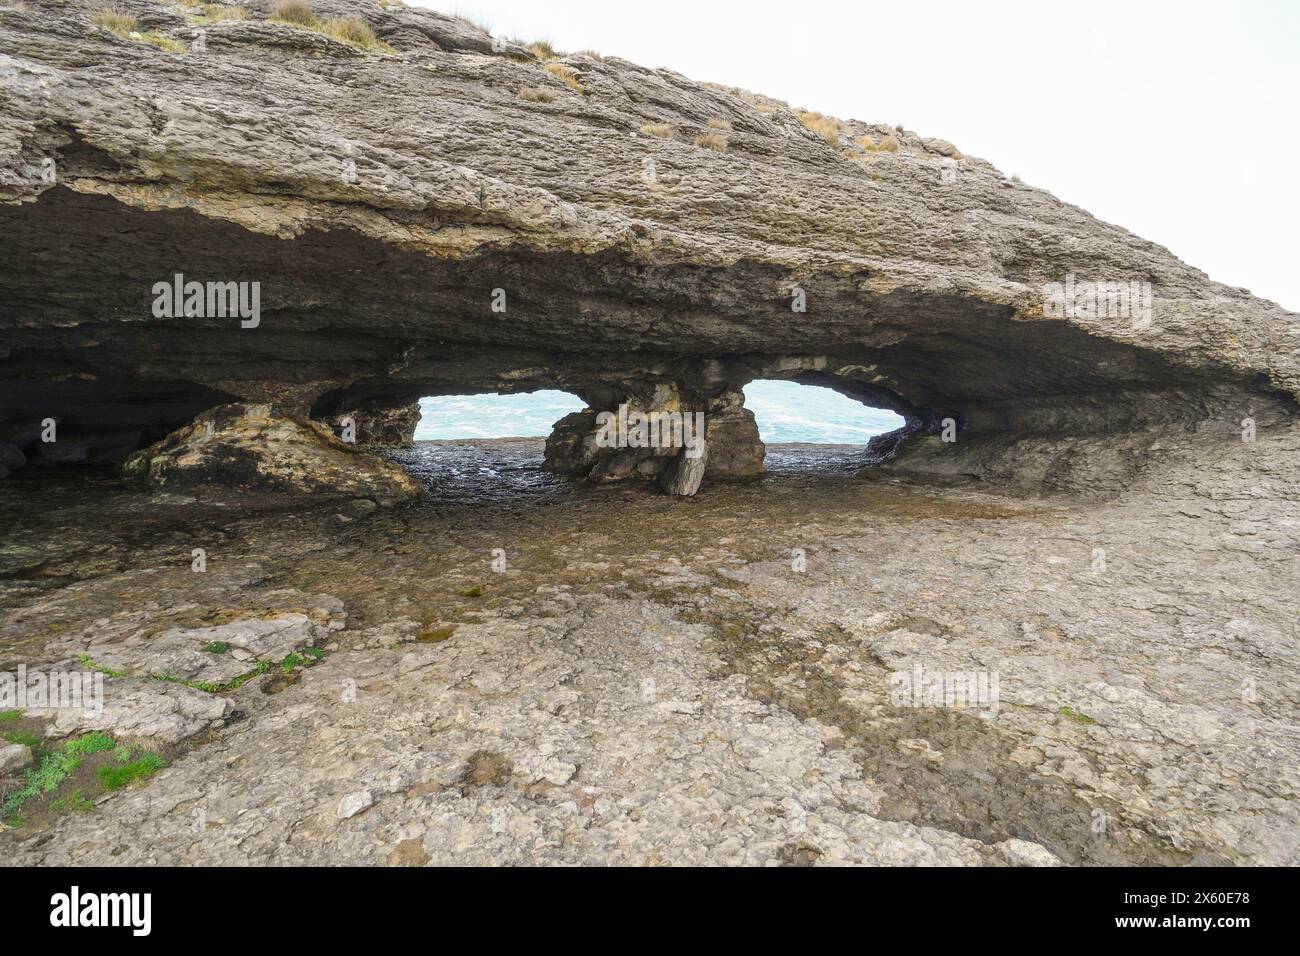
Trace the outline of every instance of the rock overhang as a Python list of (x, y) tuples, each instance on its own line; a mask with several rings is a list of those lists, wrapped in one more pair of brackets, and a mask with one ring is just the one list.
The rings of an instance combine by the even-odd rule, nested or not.
[[(206, 54), (147, 51), (88, 25), (89, 4), (62, 4), (50, 19), (0, 11), (0, 122), (11, 149), (0, 172), (6, 353), (0, 358), (1, 416), (10, 431), (46, 415), (102, 428), (92, 405), (113, 402), (121, 425), (150, 433), (227, 400), (270, 401), (295, 414), (325, 413), (358, 401), (397, 405), (423, 395), (561, 388), (602, 403), (669, 381), (697, 404), (715, 401), (761, 376), (825, 384), (929, 426), (949, 416), (976, 433), (1102, 434), (1259, 408), (1262, 417), (1288, 415), (1299, 386), (1294, 315), (1210, 280), (1160, 248), (998, 173), (991, 165), (898, 130), (899, 152), (871, 153), (860, 144), (880, 128), (843, 120), (837, 149), (810, 133), (784, 104), (599, 57), (566, 58), (584, 86), (539, 103), (519, 100), (520, 84), (554, 80), (519, 46), (497, 49), (475, 27), (426, 11), (386, 11), (330, 0), (321, 11), (361, 13), (399, 48), (394, 57), (273, 47), (262, 40), (290, 29), (254, 21), (213, 26)], [(264, 320), (253, 330), (224, 318), (152, 316), (149, 290), (178, 273), (195, 280), (260, 282)], [(1100, 314), (1048, 315), (1044, 289), (1073, 280), (1148, 284), (1153, 306), (1149, 322)], [(713, 118), (731, 125), (725, 151), (695, 147), (683, 134)], [(640, 130), (648, 121), (671, 121), (683, 135), (664, 140)], [(399, 36), (443, 37), (403, 51)], [(181, 13), (158, 22), (180, 30)]]

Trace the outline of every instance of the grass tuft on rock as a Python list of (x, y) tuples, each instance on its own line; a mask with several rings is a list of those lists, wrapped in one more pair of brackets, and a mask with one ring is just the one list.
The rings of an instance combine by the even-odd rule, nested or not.
[(36, 734), (26, 731), (4, 731), (0, 732), (0, 738), (10, 743), (19, 744), (27, 747), (36, 753), (41, 746), (41, 739)]
[(167, 761), (157, 754), (144, 752), (113, 765), (107, 765), (98, 769), (98, 777), (106, 791), (115, 791), (133, 783), (142, 782), (167, 765)]
[(385, 52), (395, 52), (391, 46), (379, 40), (370, 26), (363, 21), (355, 18), (336, 18), (325, 22), (322, 32), (333, 37), (365, 50), (381, 50)]
[(214, 22), (246, 20), (248, 16), (247, 11), (243, 6), (229, 6), (211, 3), (204, 3), (201, 8), (204, 15), (209, 21)]
[(651, 123), (643, 125), (640, 129), (640, 132), (645, 135), (665, 139), (675, 139), (674, 126), (664, 123)]
[(114, 670), (93, 660), (88, 654), (84, 653), (78, 656), (78, 661), (89, 670), (101, 673), (108, 677), (120, 678), (125, 676), (125, 671)]
[(520, 89), (519, 94), (520, 99), (531, 102), (538, 102), (547, 103), (551, 102), (555, 99), (555, 95), (550, 91), (540, 87), (534, 86), (526, 86)]
[(269, 19), (274, 22), (313, 29), (317, 29), (320, 22), (309, 4), (302, 0), (280, 0), (271, 7)]
[(573, 70), (563, 64), (555, 62), (548, 62), (542, 67), (548, 72), (563, 82), (571, 89), (580, 94), (585, 94), (586, 90)]
[(728, 138), (723, 134), (715, 130), (711, 130), (695, 137), (693, 141), (695, 145), (708, 149), (722, 152), (727, 150), (729, 142)]
[(353, 17), (333, 18), (322, 22), (304, 0), (282, 0), (272, 8), (269, 21), (297, 28), (312, 30), (366, 51), (396, 54), (396, 50), (376, 36), (373, 30), (365, 21)]
[(130, 33), (136, 29), (136, 18), (130, 14), (115, 7), (108, 7), (94, 13), (91, 19), (95, 25), (124, 38), (128, 37)]
[(801, 112), (800, 119), (804, 126), (821, 137), (832, 147), (838, 149), (839, 145), (840, 122), (834, 118), (815, 112)]
[(553, 46), (548, 41), (542, 40), (527, 43), (527, 48), (537, 56), (540, 60), (547, 61), (555, 59), (558, 55)]

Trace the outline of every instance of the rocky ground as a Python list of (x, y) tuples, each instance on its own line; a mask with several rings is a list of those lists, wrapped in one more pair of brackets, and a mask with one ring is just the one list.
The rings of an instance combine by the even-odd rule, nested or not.
[[(427, 443), (393, 454), (426, 489), (419, 504), (394, 509), (142, 490), (107, 475), (21, 472), (0, 487), (0, 670), (55, 666), (106, 670), (104, 711), (9, 716), (0, 733), (37, 738), (42, 754), (94, 730), (169, 764), (119, 789), (103, 790), (93, 770), (112, 759), (101, 753), (55, 788), (28, 801), (0, 835), (0, 859), (12, 864), (577, 863), (1296, 864), (1300, 859), (1297, 635), (1300, 521), (1294, 464), (1300, 438), (1295, 428), (1223, 445), (1190, 467), (1170, 467), (1107, 502), (855, 475), (856, 450), (774, 446), (761, 480), (708, 484), (695, 499), (666, 498), (645, 485), (589, 486), (542, 473), (540, 440)], [(994, 706), (911, 706), (894, 698), (891, 675), (919, 668), (997, 677)], [(23, 784), (18, 754), (0, 790)]]

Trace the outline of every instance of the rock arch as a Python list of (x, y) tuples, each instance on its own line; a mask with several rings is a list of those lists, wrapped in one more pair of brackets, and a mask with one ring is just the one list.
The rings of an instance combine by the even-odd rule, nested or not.
[[(212, 25), (207, 43), (221, 70), (120, 41), (88, 24), (86, 3), (57, 12), (0, 11), (0, 278), (7, 295), (0, 317), (0, 440), (27, 443), (33, 422), (55, 416), (69, 435), (118, 450), (150, 443), (205, 409), (229, 402), (266, 403), (284, 415), (334, 417), (352, 410), (394, 421), (375, 437), (401, 437), (401, 411), (421, 395), (558, 388), (580, 394), (598, 413), (624, 402), (665, 403), (710, 415), (713, 474), (756, 474), (762, 446), (738, 395), (759, 376), (821, 384), (905, 415), (894, 469), (1013, 482), (1090, 485), (1127, 481), (1165, 436), (1290, 419), (1300, 387), (1293, 314), (1212, 280), (1159, 247), (1001, 174), (988, 163), (900, 130), (898, 153), (868, 153), (859, 143), (884, 127), (842, 120), (839, 150), (810, 132), (786, 105), (613, 59), (567, 58), (584, 92), (558, 90), (547, 104), (520, 100), (517, 89), (548, 80), (531, 54), (430, 10), (400, 9), (368, 14), (400, 55), (369, 55), (314, 36), (310, 43), (260, 19)], [(255, 329), (224, 316), (154, 317), (149, 290), (178, 273), (197, 281), (260, 282), (262, 315)], [(1114, 315), (1105, 296), (1064, 310), (1051, 289), (1088, 281), (1150, 288), (1150, 315)], [(652, 121), (687, 131), (716, 116), (733, 127), (722, 152), (640, 133)], [(550, 441), (552, 467), (588, 474), (600, 463), (578, 455), (588, 421), (565, 424)], [(183, 28), (183, 16), (132, 1), (162, 31)], [(944, 419), (958, 423), (956, 444), (935, 439)], [(249, 77), (276, 96), (248, 102)], [(628, 471), (625, 462), (601, 464), (605, 477)]]

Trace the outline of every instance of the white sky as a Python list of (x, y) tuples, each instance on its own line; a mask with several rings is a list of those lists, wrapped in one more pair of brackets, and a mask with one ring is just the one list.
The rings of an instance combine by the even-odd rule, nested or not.
[(651, 66), (666, 66), (692, 78), (738, 86), (843, 118), (900, 124), (924, 136), (939, 136), (1023, 180), (1166, 247), (1210, 276), (1300, 311), (1300, 241), (1300, 0), (1133, 0), (958, 2), (947, 0), (784, 0), (652, 0), (407, 0), (412, 4), (470, 16), (501, 36), (548, 40), (560, 51), (591, 49)]

